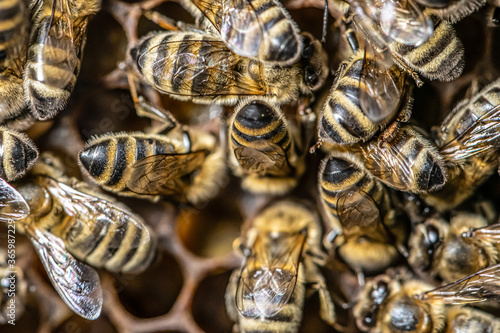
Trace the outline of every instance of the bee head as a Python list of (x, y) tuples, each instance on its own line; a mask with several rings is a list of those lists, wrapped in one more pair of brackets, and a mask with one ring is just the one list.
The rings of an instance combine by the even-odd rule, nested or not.
[(303, 80), (305, 85), (312, 91), (319, 89), (324, 83), (328, 75), (328, 60), (326, 52), (323, 49), (320, 42), (312, 37), (309, 33), (302, 33), (303, 39), (303, 49), (301, 57), (301, 61), (303, 69)]

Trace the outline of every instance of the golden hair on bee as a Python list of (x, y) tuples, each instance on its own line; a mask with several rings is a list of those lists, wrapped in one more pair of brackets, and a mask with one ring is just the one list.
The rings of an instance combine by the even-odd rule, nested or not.
[(443, 8), (432, 8), (430, 7), (426, 8), (425, 13), (435, 16), (441, 19), (449, 21), (451, 23), (455, 23), (486, 5), (487, 0), (451, 0), (448, 5)]

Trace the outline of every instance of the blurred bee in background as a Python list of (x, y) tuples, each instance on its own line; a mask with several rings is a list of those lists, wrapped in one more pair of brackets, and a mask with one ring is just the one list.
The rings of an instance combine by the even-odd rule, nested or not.
[(324, 104), (318, 124), (319, 139), (334, 144), (345, 145), (354, 144), (360, 141), (366, 141), (375, 135), (380, 129), (385, 127), (398, 114), (397, 119), (386, 132), (386, 136), (391, 136), (388, 131), (395, 132), (399, 124), (408, 120), (411, 114), (412, 101), (411, 88), (407, 83), (405, 72), (395, 65), (386, 66), (380, 58), (364, 49), (357, 49), (353, 56), (341, 64), (328, 98)]
[[(11, 314), (11, 309), (14, 309), (15, 313), (15, 317), (20, 318), (24, 312), (25, 308), (25, 303), (27, 299), (28, 287), (28, 282), (22, 268), (18, 265), (11, 267), (8, 263), (8, 253), (6, 248), (2, 248), (0, 252), (0, 325), (6, 324), (12, 318), (8, 315)], [(16, 306), (11, 306), (13, 302)]]
[(320, 43), (307, 33), (302, 34), (303, 40), (303, 49), (300, 61), (289, 66), (272, 65), (234, 54), (219, 37), (198, 31), (170, 31), (150, 34), (142, 38), (130, 52), (138, 71), (149, 84), (159, 91), (180, 100), (204, 104), (216, 103), (226, 105), (235, 105), (240, 97), (255, 96), (265, 97), (274, 102), (281, 103), (296, 100), (300, 94), (308, 95), (322, 86), (328, 74), (327, 56)]
[(235, 270), (232, 275), (226, 293), (226, 305), (229, 316), (236, 323), (234, 328), (235, 332), (253, 332), (257, 331), (276, 332), (297, 332), (302, 318), (303, 305), (307, 286), (311, 285), (319, 292), (320, 314), (323, 320), (332, 326), (335, 322), (334, 307), (323, 277), (315, 263), (315, 256), (325, 257), (321, 250), (321, 226), (318, 216), (306, 206), (293, 201), (281, 201), (267, 207), (242, 232), (242, 236), (234, 242), (243, 252), (246, 258), (241, 270)]
[(361, 156), (366, 169), (374, 176), (385, 184), (400, 191), (408, 191), (414, 193), (426, 193), (439, 190), (444, 186), (447, 180), (447, 170), (443, 158), (438, 152), (434, 144), (423, 135), (418, 127), (405, 124), (389, 139), (380, 138), (363, 143), (351, 149)]
[(463, 46), (450, 23), (443, 21), (433, 22), (431, 18), (423, 12), (419, 6), (411, 0), (405, 1), (372, 1), (350, 0), (351, 10), (350, 18), (358, 29), (363, 32), (366, 38), (375, 49), (380, 53), (387, 51), (392, 55), (392, 60), (399, 66), (410, 73), (419, 87), (422, 83), (415, 71), (419, 73), (430, 80), (449, 81), (456, 79), (461, 74), (464, 67), (464, 51)]
[[(407, 274), (403, 276), (380, 275), (366, 284), (356, 305), (353, 310), (357, 326), (361, 331), (375, 333), (404, 332), (420, 333), (431, 332), (436, 333), (451, 332), (450, 328), (455, 328), (457, 332), (496, 332), (500, 327), (500, 319), (476, 309), (459, 306), (449, 307), (450, 304), (465, 304), (497, 299), (498, 286), (497, 284), (499, 267), (493, 267), (487, 270), (480, 271), (461, 280), (434, 289), (431, 285), (411, 277)], [(479, 288), (483, 292), (477, 292)]]
[(500, 2), (497, 0), (414, 0), (427, 7), (425, 13), (436, 16), (436, 17), (455, 23), (468, 16), (482, 7), (488, 2), (493, 6), (500, 6)]
[(122, 133), (110, 133), (91, 139), (79, 155), (79, 163), (83, 172), (104, 189), (122, 195), (149, 199), (157, 202), (161, 197), (166, 197), (182, 202), (199, 203), (212, 197), (218, 191), (225, 169), (224, 150), (214, 135), (179, 124), (173, 116), (165, 110), (160, 110), (151, 106), (141, 96), (136, 103), (138, 114), (160, 121), (162, 125), (153, 129), (147, 133), (140, 132)]
[(328, 221), (332, 230), (325, 238), (325, 246), (329, 249), (333, 243), (339, 256), (357, 272), (359, 277), (365, 273), (370, 274), (379, 273), (397, 262), (401, 257), (399, 251), (406, 253), (404, 247), (409, 231), (408, 226), (392, 207), (389, 196), (385, 188), (380, 182), (373, 178), (356, 156), (349, 153), (334, 153), (321, 162), (318, 179), (322, 206), (328, 217)]
[(408, 261), (415, 270), (428, 273), (448, 283), (459, 279), (500, 262), (500, 241), (495, 233), (500, 229), (500, 224), (488, 225), (486, 219), (480, 215), (461, 213), (452, 218), (449, 223), (441, 218), (430, 218), (424, 224), (416, 225), (409, 241), (410, 253)]
[(499, 165), (500, 151), (500, 78), (475, 93), (470, 99), (464, 99), (449, 113), (440, 126), (434, 133), (439, 150), (439, 154), (444, 158), (449, 179), (445, 186), (439, 191), (424, 196), (423, 199), (439, 211), (444, 211), (456, 207), (472, 195), (477, 188), (493, 174)]
[(235, 174), (243, 178), (242, 187), (247, 190), (256, 193), (283, 194), (295, 187), (299, 179), (305, 170), (305, 154), (307, 150), (301, 144), (298, 134), (287, 121), (278, 106), (264, 99), (252, 98), (244, 100), (237, 106), (229, 123), (229, 162)]
[[(28, 236), (35, 248), (55, 289), (68, 306), (77, 314), (87, 319), (96, 319), (100, 314), (102, 306), (102, 290), (97, 272), (81, 260), (95, 267), (103, 267), (110, 271), (134, 274), (144, 271), (155, 256), (155, 239), (141, 218), (131, 212), (124, 206), (116, 204), (114, 200), (92, 191), (85, 183), (64, 176), (62, 162), (50, 154), (44, 154), (33, 168), (29, 176), (14, 186), (21, 195), (20, 200), (26, 208), (23, 212), (26, 217), (16, 223), (18, 231)], [(2, 210), (0, 216), (4, 220), (9, 217), (4, 215)]]
[(233, 52), (238, 55), (281, 66), (294, 64), (301, 55), (303, 45), (299, 30), (296, 24), (291, 18), (289, 14), (278, 0), (262, 0), (250, 2), (239, 0), (219, 0), (215, 1), (199, 0), (184, 0), (180, 2), (198, 21), (198, 25), (217, 35), (227, 46)]
[(24, 98), (36, 120), (46, 120), (52, 118), (66, 106), (70, 95), (74, 88), (79, 70), (86, 38), (86, 28), (90, 16), (95, 14), (100, 10), (101, 0), (79, 1), (57, 0), (33, 0), (30, 6), (32, 27), (27, 56), (27, 61), (24, 76)]
[[(28, 21), (25, 4), (22, 0), (0, 0), (0, 10), (3, 14), (0, 18), (0, 121), (5, 126), (20, 130), (24, 130), (30, 126), (34, 121), (26, 107), (24, 99), (23, 84), (23, 72), (26, 59), (26, 51), (28, 39)], [(15, 119), (21, 115), (25, 115), (28, 120), (26, 124), (16, 125), (6, 121), (9, 119)]]

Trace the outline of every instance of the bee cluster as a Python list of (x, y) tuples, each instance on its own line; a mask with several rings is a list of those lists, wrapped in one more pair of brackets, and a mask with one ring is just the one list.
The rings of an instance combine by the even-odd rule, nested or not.
[(500, 292), (500, 226), (497, 211), (500, 157), (500, 113), (499, 38), (500, 4), (498, 0), (296, 0), (211, 1), (201, 0), (88, 1), (78, 0), (0, 0), (0, 223), (0, 329), (4, 332), (158, 332), (500, 332), (498, 300)]

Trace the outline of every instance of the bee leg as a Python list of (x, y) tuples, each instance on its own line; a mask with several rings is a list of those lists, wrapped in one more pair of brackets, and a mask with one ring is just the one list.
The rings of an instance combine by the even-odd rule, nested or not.
[(302, 152), (301, 155), (305, 155), (307, 151), (305, 147), (309, 146), (314, 136), (315, 131), (316, 127), (315, 125), (316, 121), (316, 114), (312, 111), (311, 104), (311, 99), (311, 97), (303, 98), (302, 102), (300, 102), (297, 111), (297, 115), (298, 121), (300, 125), (300, 140), (298, 141), (299, 147)]
[(321, 43), (325, 43), (326, 39), (327, 30), (328, 14), (328, 0), (325, 0), (325, 4), (323, 20), (323, 26)]
[(419, 87), (420, 88), (423, 84), (422, 80), (420, 78), (417, 73), (405, 64), (405, 62), (394, 53), (391, 50), (390, 52), (391, 54), (394, 59), (398, 65), (399, 66), (410, 74), (414, 80), (418, 88)]
[[(236, 295), (237, 285), (239, 277), (239, 270), (235, 270), (231, 275), (225, 294), (225, 298), (226, 310), (229, 317), (235, 324), (238, 320), (238, 311), (236, 305)], [(237, 326), (237, 324), (234, 325)]]
[(155, 11), (149, 10), (143, 10), (143, 15), (148, 19), (156, 24), (162, 28), (166, 30), (173, 31), (179, 31), (180, 29), (178, 26), (178, 22), (159, 13)]
[(317, 291), (319, 296), (320, 306), (320, 316), (328, 325), (334, 326), (336, 322), (335, 309), (334, 304), (332, 300), (331, 295), (326, 285), (324, 278), (318, 268), (312, 260), (305, 260), (303, 261), (305, 268), (304, 270), (305, 274), (305, 278), (306, 282), (312, 284), (313, 290)]

